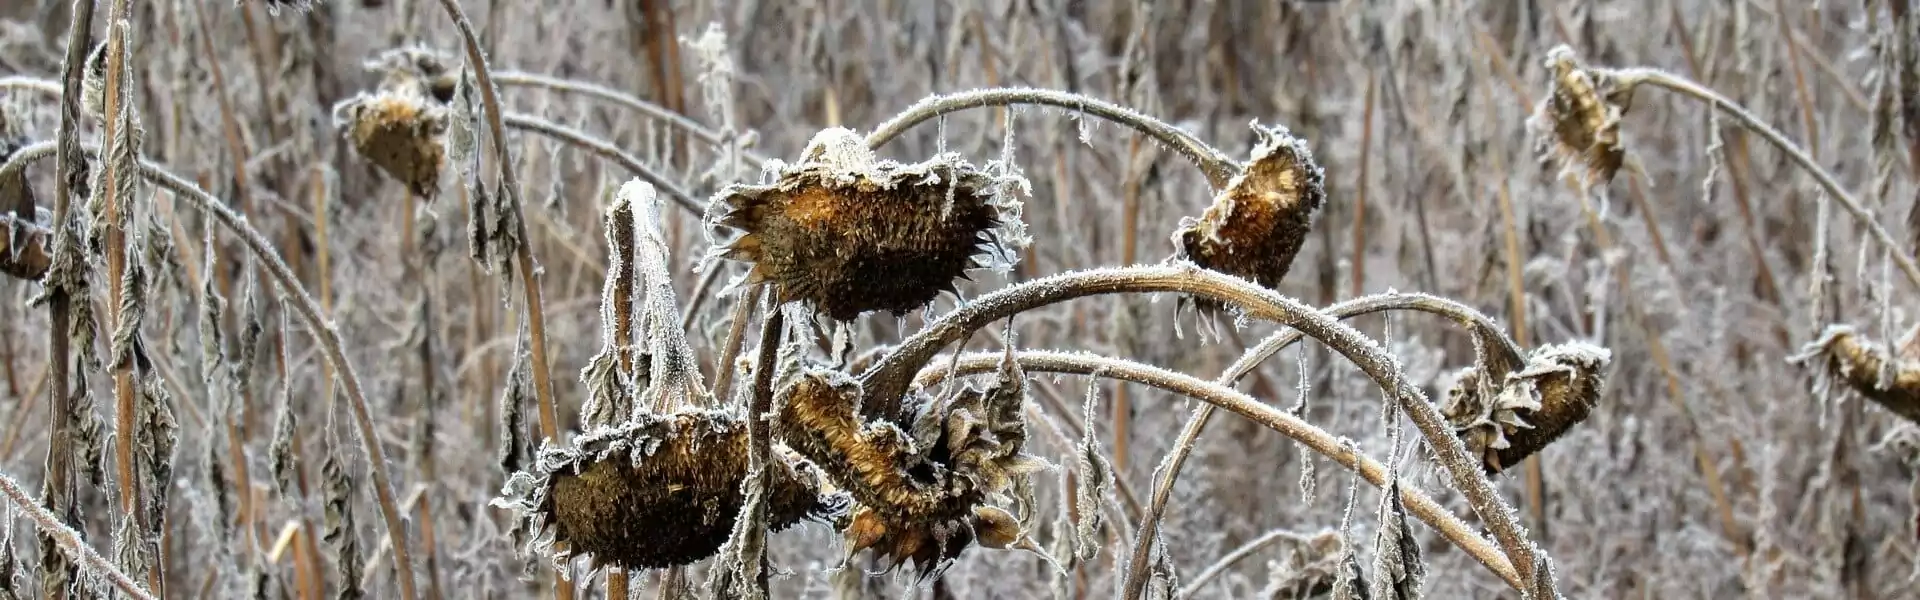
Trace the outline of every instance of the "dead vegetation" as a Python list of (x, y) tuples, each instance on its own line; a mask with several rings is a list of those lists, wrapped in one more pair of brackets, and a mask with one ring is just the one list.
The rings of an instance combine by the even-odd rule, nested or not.
[(559, 3), (42, 0), (0, 12), (0, 290), (13, 299), (0, 329), (0, 600), (30, 597), (942, 598), (1907, 597), (1920, 567), (1920, 337), (1913, 323), (1920, 216), (1920, 23), (1906, 2), (1323, 3)]

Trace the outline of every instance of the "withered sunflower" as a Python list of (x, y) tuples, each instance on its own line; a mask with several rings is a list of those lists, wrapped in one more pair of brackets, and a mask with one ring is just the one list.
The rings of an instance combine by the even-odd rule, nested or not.
[[(1246, 167), (1228, 185), (1198, 219), (1185, 218), (1172, 238), (1181, 256), (1205, 268), (1244, 278), (1273, 290), (1285, 275), (1311, 230), (1316, 212), (1325, 203), (1324, 175), (1304, 141), (1289, 134), (1284, 128), (1255, 127), (1259, 140)], [(1217, 306), (1210, 302), (1202, 302), (1201, 306)]]
[(886, 311), (899, 315), (931, 303), (941, 291), (952, 291), (969, 269), (986, 266), (980, 255), (1007, 251), (996, 229), (1013, 219), (999, 190), (1004, 182), (950, 153), (912, 164), (877, 160), (858, 135), (841, 127), (817, 133), (799, 163), (774, 165), (776, 180), (764, 185), (731, 185), (720, 192), (709, 220), (741, 233), (721, 249), (721, 257), (752, 263), (748, 281), (773, 283), (781, 301), (804, 301), (835, 320), (848, 321), (867, 312)]
[(1016, 369), (985, 389), (965, 388), (943, 402), (921, 402), (921, 416), (906, 430), (886, 420), (861, 420), (858, 384), (852, 378), (830, 370), (808, 370), (784, 388), (775, 430), (795, 451), (819, 464), (835, 486), (845, 489), (858, 505), (841, 527), (849, 555), (871, 549), (888, 561), (889, 568), (911, 562), (923, 579), (935, 573), (976, 543), (994, 549), (1020, 548), (1038, 552), (1014, 515), (994, 504), (1006, 502), (1016, 480), (1048, 467), (1047, 463), (1022, 451), (1027, 437), (1023, 412), (1025, 388)]
[[(583, 435), (572, 447), (543, 447), (533, 471), (513, 474), (495, 505), (515, 510), (534, 543), (552, 550), (555, 562), (583, 553), (591, 556), (595, 567), (610, 565), (630, 570), (686, 565), (711, 556), (726, 542), (744, 502), (740, 487), (748, 472), (748, 434), (745, 420), (723, 411), (693, 411), (665, 415), (643, 414), (623, 424)], [(823, 490), (823, 477), (810, 463), (790, 454), (776, 453), (768, 516), (771, 529), (778, 532), (806, 520), (831, 521), (844, 516), (849, 504), (844, 494)]]

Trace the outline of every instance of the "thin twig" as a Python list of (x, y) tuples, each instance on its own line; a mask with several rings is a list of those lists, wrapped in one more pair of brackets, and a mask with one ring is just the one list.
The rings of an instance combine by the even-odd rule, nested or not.
[(509, 114), (504, 117), (506, 127), (539, 133), (576, 146), (619, 164), (636, 176), (661, 189), (680, 206), (697, 215), (703, 214), (704, 210), (702, 203), (663, 175), (656, 172), (641, 160), (627, 153), (610, 143), (596, 138), (584, 132), (529, 115)]
[(1846, 209), (1893, 259), (1913, 286), (1920, 287), (1920, 265), (1916, 265), (1912, 254), (1902, 248), (1879, 222), (1876, 216), (1848, 191), (1807, 153), (1777, 130), (1740, 105), (1712, 90), (1685, 78), (1656, 69), (1655, 68), (1594, 69), (1616, 78), (1625, 86), (1643, 83), (1666, 89), (1704, 102), (1732, 117), (1770, 143), (1813, 176), (1822, 188)]
[(504, 199), (513, 214), (513, 224), (518, 242), (514, 246), (515, 259), (522, 284), (530, 343), (530, 357), (542, 435), (547, 441), (558, 442), (558, 417), (552, 385), (539, 279), (533, 262), (521, 195), (521, 187), (506, 139), (503, 112), (487, 61), (471, 22), (462, 9), (458, 0), (441, 0), (441, 4), (456, 25), (463, 39), (469, 65), (475, 74), (480, 90), (496, 162), (501, 175)]
[(1324, 531), (1320, 534), (1312, 536), (1282, 529), (1275, 529), (1229, 552), (1198, 574), (1175, 594), (1172, 598), (1191, 598), (1207, 583), (1240, 561), (1271, 544), (1282, 540), (1302, 545), (1310, 544), (1318, 535), (1338, 535), (1330, 531)]
[[(592, 83), (548, 77), (540, 74), (511, 71), (500, 71), (493, 74), (496, 82), (503, 88), (519, 86), (540, 88), (569, 93), (576, 93), (595, 97), (615, 103), (640, 112), (651, 118), (663, 121), (715, 147), (724, 147), (728, 142), (727, 136), (674, 111), (623, 92)], [(741, 151), (742, 158), (757, 169), (767, 160), (757, 154)]]

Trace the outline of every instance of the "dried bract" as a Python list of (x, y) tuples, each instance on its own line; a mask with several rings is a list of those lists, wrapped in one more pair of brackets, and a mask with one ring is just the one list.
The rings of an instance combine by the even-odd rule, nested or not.
[(1634, 87), (1605, 74), (1588, 69), (1579, 62), (1569, 47), (1561, 44), (1549, 52), (1545, 65), (1552, 74), (1549, 92), (1537, 108), (1529, 123), (1539, 137), (1537, 145), (1557, 159), (1569, 170), (1578, 166), (1585, 167), (1585, 183), (1605, 185), (1624, 164), (1625, 152), (1619, 136), (1620, 119), (1629, 108)]
[(1819, 367), (1826, 377), (1843, 381), (1856, 392), (1906, 419), (1920, 424), (1920, 360), (1904, 347), (1899, 355), (1892, 354), (1885, 346), (1861, 337), (1852, 327), (1832, 326), (1819, 338), (1803, 347), (1800, 353), (1790, 358), (1794, 363)]
[(1033, 547), (1012, 514), (992, 504), (1005, 503), (1015, 481), (1048, 467), (1042, 460), (1021, 452), (1027, 435), (1022, 415), (1026, 391), (1017, 377), (1005, 377), (986, 389), (965, 388), (947, 402), (928, 405), (909, 433), (886, 421), (862, 422), (859, 417), (860, 390), (854, 379), (832, 371), (810, 370), (783, 389), (776, 432), (798, 452), (815, 461), (860, 504), (842, 530), (850, 554), (871, 548), (897, 566), (911, 560), (923, 578), (937, 572), (976, 541), (990, 548)]
[[(1248, 163), (1198, 219), (1184, 218), (1172, 238), (1182, 257), (1206, 268), (1251, 280), (1268, 289), (1276, 288), (1309, 235), (1317, 211), (1325, 202), (1324, 174), (1304, 141), (1291, 135), (1285, 128), (1253, 126), (1259, 140)], [(1203, 302), (1201, 306), (1214, 306), (1218, 304)]]
[(1485, 471), (1496, 474), (1545, 448), (1590, 414), (1603, 389), (1602, 372), (1610, 362), (1612, 353), (1604, 348), (1577, 342), (1542, 347), (1532, 352), (1524, 368), (1507, 376), (1497, 387), (1488, 386), (1477, 368), (1468, 368), (1459, 375), (1442, 411), (1471, 454), (1481, 457)]
[[(596, 568), (608, 565), (630, 570), (686, 565), (713, 555), (724, 544), (742, 507), (741, 484), (748, 472), (748, 434), (746, 421), (724, 412), (703, 411), (660, 415), (644, 413), (621, 425), (590, 432), (577, 439), (574, 447), (542, 447), (534, 471), (514, 473), (494, 505), (515, 510), (537, 549), (551, 550), (556, 565), (579, 553), (591, 555)], [(777, 532), (807, 519), (828, 520), (843, 517), (847, 507), (846, 496), (824, 490), (821, 474), (810, 463), (778, 452), (768, 509), (771, 525)]]
[(772, 281), (782, 301), (802, 300), (836, 320), (847, 321), (867, 312), (883, 310), (899, 315), (930, 303), (941, 291), (951, 291), (968, 270), (984, 266), (978, 255), (997, 253), (1007, 262), (999, 229), (1019, 221), (1001, 192), (1004, 182), (950, 153), (911, 165), (877, 160), (858, 135), (842, 127), (821, 131), (812, 139), (799, 164), (772, 163), (768, 168), (776, 173), (776, 180), (766, 185), (731, 185), (721, 191), (710, 209), (709, 222), (743, 233), (720, 249), (720, 257), (752, 263), (750, 282)]

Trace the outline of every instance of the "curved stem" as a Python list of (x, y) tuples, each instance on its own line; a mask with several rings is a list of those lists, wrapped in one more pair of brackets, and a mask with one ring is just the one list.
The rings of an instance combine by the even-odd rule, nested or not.
[(1171, 292), (1191, 294), (1243, 307), (1251, 317), (1274, 321), (1298, 329), (1345, 356), (1387, 391), (1414, 422), (1473, 509), (1498, 540), (1523, 581), (1537, 585), (1536, 595), (1552, 596), (1553, 583), (1545, 578), (1535, 581), (1535, 566), (1546, 560), (1529, 541), (1507, 502), (1497, 492), (1420, 388), (1405, 380), (1391, 356), (1360, 332), (1319, 311), (1245, 280), (1182, 263), (1173, 265), (1132, 267), (1061, 274), (1027, 282), (990, 293), (947, 315), (901, 343), (895, 350), (861, 376), (868, 412), (899, 423), (908, 422), (901, 408), (913, 375), (943, 347), (992, 322), (1020, 312), (1075, 298), (1101, 294)]
[[(1491, 371), (1505, 371), (1516, 367), (1523, 359), (1519, 346), (1500, 332), (1490, 318), (1471, 307), (1453, 300), (1421, 293), (1388, 292), (1349, 300), (1327, 307), (1321, 311), (1337, 319), (1349, 319), (1357, 316), (1393, 310), (1423, 312), (1444, 317), (1470, 329), (1486, 352), (1495, 353), (1487, 358)], [(1144, 573), (1153, 538), (1185, 461), (1217, 407), (1208, 404), (1197, 407), (1172, 445), (1172, 449), (1156, 470), (1155, 488), (1136, 539), (1124, 588), (1124, 597), (1135, 598), (1144, 588)], [(1216, 379), (1216, 384), (1230, 386), (1273, 355), (1306, 337), (1299, 330), (1287, 329), (1271, 335), (1249, 350)], [(946, 369), (923, 369), (914, 384), (923, 388), (943, 380), (949, 373)]]
[(529, 115), (509, 114), (504, 117), (504, 123), (507, 127), (539, 133), (590, 151), (608, 160), (618, 163), (636, 176), (662, 190), (680, 206), (697, 215), (703, 214), (704, 207), (687, 192), (664, 176), (656, 172), (639, 159), (606, 142), (581, 131)]
[(455, 24), (462, 37), (468, 61), (476, 76), (496, 161), (503, 180), (506, 201), (513, 212), (518, 242), (515, 246), (515, 261), (524, 288), (535, 389), (540, 411), (542, 435), (551, 440), (558, 440), (557, 414), (550, 375), (541, 294), (526, 229), (520, 183), (505, 136), (504, 115), (487, 61), (471, 22), (465, 14), (457, 0), (441, 0), (441, 4)]
[[(63, 92), (61, 85), (58, 81), (41, 79), (27, 76), (8, 76), (0, 78), (0, 89), (13, 90), (23, 90), (37, 92), (55, 97), (59, 97)], [(84, 60), (84, 53), (81, 59)]]
[(1763, 121), (1739, 104), (1711, 89), (1680, 76), (1655, 69), (1637, 67), (1617, 69), (1595, 68), (1595, 72), (1613, 76), (1626, 86), (1645, 83), (1700, 100), (1729, 115), (1778, 149), (1815, 178), (1822, 188), (1842, 205), (1892, 257), (1912, 284), (1920, 288), (1920, 265), (1916, 265), (1914, 257), (1903, 249), (1883, 227), (1869, 209), (1839, 184), (1832, 174), (1822, 167), (1806, 152), (1773, 127)]
[[(1139, 384), (1190, 397), (1239, 415), (1300, 442), (1312, 450), (1357, 473), (1370, 483), (1383, 489), (1389, 484), (1389, 471), (1384, 465), (1356, 451), (1325, 431), (1297, 417), (1226, 386), (1155, 366), (1083, 353), (1027, 350), (1015, 352), (1013, 358), (1023, 370), (1107, 377)], [(1411, 512), (1516, 589), (1525, 581), (1499, 549), (1488, 543), (1476, 530), (1411, 486), (1401, 486), (1401, 498)], [(960, 375), (984, 373), (997, 369), (1006, 356), (999, 351), (962, 354), (954, 368)]]
[(1124, 125), (1150, 137), (1182, 154), (1199, 167), (1216, 189), (1223, 189), (1240, 168), (1234, 160), (1184, 130), (1126, 107), (1080, 94), (1033, 88), (995, 88), (968, 91), (925, 98), (874, 128), (866, 139), (868, 147), (877, 149), (898, 137), (915, 125), (945, 114), (973, 108), (1018, 105), (1044, 105), (1073, 110)]
[[(1470, 328), (1486, 352), (1496, 353), (1486, 361), (1491, 365), (1504, 365), (1489, 369), (1495, 382), (1505, 377), (1504, 373), (1519, 364), (1522, 358), (1517, 345), (1497, 330), (1489, 318), (1468, 306), (1448, 299), (1422, 294), (1390, 293), (1352, 299), (1329, 307), (1322, 311), (1337, 319), (1396, 309), (1430, 313), (1446, 317)], [(1215, 407), (1208, 404), (1196, 408), (1156, 472), (1156, 480), (1150, 505), (1137, 534), (1125, 581), (1123, 598), (1130, 600), (1138, 598), (1146, 582), (1145, 572), (1158, 525), (1163, 516), (1174, 485), (1199, 436), (1209, 422)], [(1287, 329), (1270, 336), (1244, 354), (1216, 380), (1217, 384), (1230, 386), (1272, 355), (1305, 337), (1299, 330)]]
[[(679, 113), (617, 90), (592, 83), (548, 77), (540, 74), (511, 71), (493, 72), (494, 79), (502, 88), (515, 86), (540, 88), (567, 93), (576, 93), (595, 97), (624, 106), (666, 123), (716, 147), (724, 146), (728, 141), (728, 134), (715, 131), (696, 121)], [(763, 157), (742, 151), (742, 158), (757, 168), (766, 161)]]
[(0, 494), (6, 495), (18, 509), (29, 517), (77, 563), (85, 566), (85, 572), (104, 579), (129, 597), (141, 600), (151, 600), (157, 597), (140, 587), (138, 583), (97, 552), (81, 538), (77, 531), (64, 525), (58, 517), (30, 498), (10, 476), (0, 472)]
[[(411, 556), (393, 494), (386, 460), (371, 418), (364, 390), (353, 366), (344, 351), (340, 336), (317, 303), (288, 266), (273, 249), (271, 244), (241, 216), (229, 209), (224, 203), (185, 179), (143, 159), (140, 163), (141, 175), (150, 183), (165, 188), (210, 214), (245, 245), (289, 298), (289, 304), (320, 345), (323, 358), (344, 389), (362, 447), (367, 454), (369, 472), (393, 553), (403, 598), (415, 598)], [(22, 147), (6, 165), (0, 167), (0, 174), (9, 173), (53, 152), (54, 143), (43, 142)], [(89, 154), (97, 154), (97, 148), (84, 148)]]

